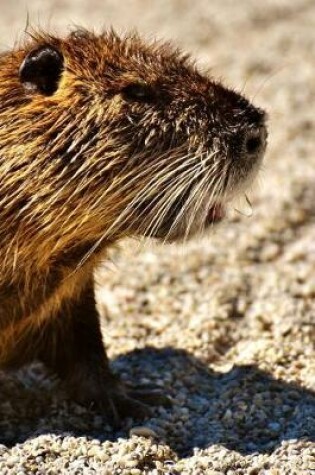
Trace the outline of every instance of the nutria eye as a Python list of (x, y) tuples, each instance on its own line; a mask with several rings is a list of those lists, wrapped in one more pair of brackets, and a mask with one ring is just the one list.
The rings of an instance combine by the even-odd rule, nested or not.
[(19, 70), (19, 78), (25, 89), (29, 92), (36, 92), (48, 96), (56, 92), (63, 68), (63, 56), (57, 49), (49, 45), (43, 45), (27, 54), (22, 63)]
[(122, 89), (122, 94), (124, 98), (125, 99), (130, 101), (145, 102), (150, 102), (154, 101), (155, 97), (154, 91), (151, 87), (144, 84), (140, 84), (134, 83), (135, 84), (130, 84), (126, 86)]

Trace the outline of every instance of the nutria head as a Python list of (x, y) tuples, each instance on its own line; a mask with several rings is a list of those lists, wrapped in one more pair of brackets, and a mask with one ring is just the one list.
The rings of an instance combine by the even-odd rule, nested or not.
[(61, 252), (83, 242), (91, 243), (111, 242), (125, 235), (148, 235), (171, 241), (189, 236), (223, 218), (225, 203), (252, 181), (259, 168), (266, 144), (265, 114), (240, 95), (198, 71), (189, 59), (166, 44), (146, 44), (136, 35), (121, 38), (112, 32), (98, 36), (85, 31), (78, 31), (64, 39), (38, 34), (24, 47), (16, 51), (3, 54), (0, 59), (0, 173), (2, 182), (0, 191), (1, 219), (0, 237), (9, 236), (31, 242), (31, 250), (42, 248), (42, 252)]

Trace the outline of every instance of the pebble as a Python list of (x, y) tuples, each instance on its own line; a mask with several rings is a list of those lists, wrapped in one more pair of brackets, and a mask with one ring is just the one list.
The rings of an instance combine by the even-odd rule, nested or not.
[(138, 426), (131, 429), (130, 428), (129, 435), (130, 437), (135, 436), (149, 438), (154, 438), (152, 439), (158, 438), (158, 437), (157, 433), (153, 430), (147, 427), (143, 426)]

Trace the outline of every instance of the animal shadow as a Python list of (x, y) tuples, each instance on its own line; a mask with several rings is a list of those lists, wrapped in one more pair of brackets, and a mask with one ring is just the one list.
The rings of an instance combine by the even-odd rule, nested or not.
[[(144, 374), (152, 378), (152, 368), (160, 375), (165, 374), (169, 377), (164, 389), (173, 399), (173, 406), (169, 409), (160, 409), (159, 416), (148, 423), (157, 431), (166, 427), (165, 442), (181, 456), (191, 456), (194, 448), (204, 449), (214, 444), (222, 444), (227, 448), (244, 454), (273, 452), (284, 440), (305, 438), (315, 442), (315, 393), (294, 383), (275, 378), (270, 374), (252, 365), (235, 366), (223, 373), (213, 371), (199, 360), (184, 350), (177, 350), (170, 348), (161, 349), (145, 348), (122, 357), (119, 366), (123, 366), (126, 359), (140, 361), (139, 375), (134, 374), (134, 380)], [(164, 425), (165, 420), (173, 422)]]
[[(243, 454), (272, 452), (285, 440), (305, 438), (315, 442), (315, 393), (296, 384), (277, 379), (253, 365), (235, 366), (223, 373), (213, 371), (187, 351), (169, 348), (158, 349), (148, 347), (120, 356), (112, 362), (113, 368), (130, 382), (148, 381), (153, 385), (160, 386), (172, 401), (171, 407), (156, 407), (151, 417), (139, 424), (151, 427), (163, 441), (182, 457), (191, 455), (194, 448), (206, 448), (214, 444), (219, 444)], [(57, 381), (46, 374), (42, 366), (36, 364), (12, 374), (0, 373), (0, 383), (2, 388), (0, 398), (0, 442), (10, 446), (41, 434), (52, 433), (62, 435), (86, 436), (106, 440), (115, 440), (119, 437), (128, 437), (129, 429), (140, 423), (130, 418), (125, 420), (121, 429), (115, 430), (108, 424), (105, 417), (91, 409), (87, 409), (65, 400)]]

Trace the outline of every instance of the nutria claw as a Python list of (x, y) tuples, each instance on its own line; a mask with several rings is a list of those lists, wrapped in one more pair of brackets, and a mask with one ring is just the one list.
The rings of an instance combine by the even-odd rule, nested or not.
[(135, 389), (130, 386), (126, 386), (128, 395), (133, 399), (142, 401), (142, 403), (149, 404), (155, 406), (171, 407), (172, 403), (171, 399), (161, 390), (153, 386), (144, 386), (137, 386)]

